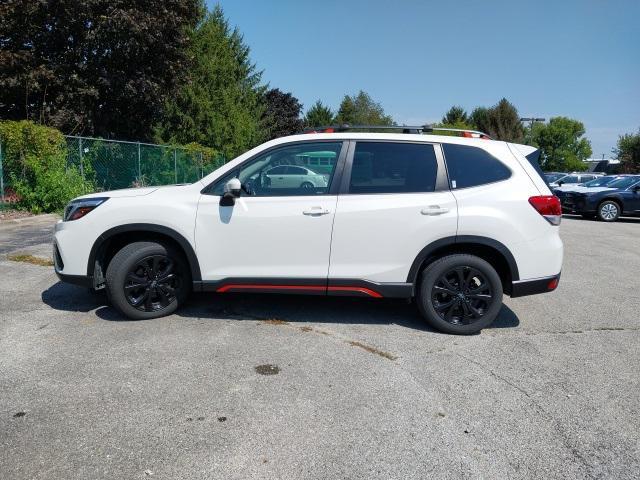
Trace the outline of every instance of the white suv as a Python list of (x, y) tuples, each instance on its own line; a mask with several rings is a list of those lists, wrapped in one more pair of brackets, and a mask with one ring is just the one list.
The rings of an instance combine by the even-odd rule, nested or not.
[[(169, 314), (187, 299), (189, 292), (264, 292), (375, 297), (414, 298), (428, 324), (448, 333), (471, 334), (491, 324), (501, 308), (503, 292), (513, 297), (552, 291), (558, 286), (564, 251), (558, 230), (561, 217), (560, 202), (550, 191), (536, 163), (526, 157), (537, 154), (532, 147), (478, 138), (392, 133), (346, 133), (303, 134), (276, 139), (252, 149), (194, 184), (100, 192), (73, 200), (65, 210), (64, 219), (56, 225), (54, 247), (55, 270), (61, 280), (106, 291), (113, 306), (130, 319), (149, 319)], [(313, 181), (273, 182), (273, 170), (280, 166), (305, 168)]]

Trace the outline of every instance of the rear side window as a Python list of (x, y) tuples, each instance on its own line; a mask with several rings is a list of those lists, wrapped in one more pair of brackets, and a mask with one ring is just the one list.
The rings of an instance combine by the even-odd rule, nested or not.
[(389, 142), (358, 142), (355, 149), (349, 187), (349, 193), (360, 194), (433, 192), (435, 188), (437, 172), (437, 163), (433, 146), (428, 144), (393, 143)]
[(483, 149), (466, 145), (448, 144), (442, 144), (446, 160), (451, 188), (467, 188), (500, 181), (507, 179), (511, 176), (511, 171), (496, 158)]

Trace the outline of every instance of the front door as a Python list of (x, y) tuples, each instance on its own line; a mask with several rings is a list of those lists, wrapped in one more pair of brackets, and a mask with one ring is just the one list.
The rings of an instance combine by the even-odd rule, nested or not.
[[(299, 142), (273, 148), (249, 160), (214, 185), (210, 194), (203, 194), (199, 203), (196, 224), (196, 248), (204, 281), (218, 282), (227, 279), (233, 280), (230, 284), (238, 285), (267, 284), (295, 285), (290, 279), (302, 279), (301, 284), (307, 284), (321, 292), (327, 277), (332, 228), (337, 199), (331, 188), (337, 163), (343, 149), (343, 141), (326, 142)], [(333, 153), (332, 167), (325, 175), (326, 181), (313, 186), (292, 184), (278, 179), (274, 169), (303, 165), (304, 157), (317, 151)], [(233, 206), (219, 206), (224, 183), (235, 176), (241, 181), (243, 192)], [(240, 291), (246, 288), (233, 288)]]

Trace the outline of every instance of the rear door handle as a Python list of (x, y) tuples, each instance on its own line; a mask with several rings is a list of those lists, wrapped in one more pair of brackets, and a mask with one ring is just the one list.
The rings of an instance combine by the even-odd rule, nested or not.
[(312, 207), (309, 209), (302, 212), (304, 215), (311, 216), (319, 216), (326, 215), (330, 213), (330, 211), (326, 209), (321, 209), (323, 208), (318, 206), (316, 207)]
[(421, 214), (424, 215), (431, 216), (435, 216), (447, 213), (449, 212), (449, 209), (444, 207), (440, 207), (439, 205), (431, 205), (427, 207), (426, 207), (421, 210)]

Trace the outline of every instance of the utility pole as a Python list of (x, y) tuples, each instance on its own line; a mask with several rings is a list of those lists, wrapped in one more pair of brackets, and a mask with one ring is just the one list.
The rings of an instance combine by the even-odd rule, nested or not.
[(524, 117), (519, 119), (522, 122), (530, 122), (530, 131), (531, 141), (533, 138), (533, 126), (535, 122), (544, 122), (546, 118), (530, 117)]

